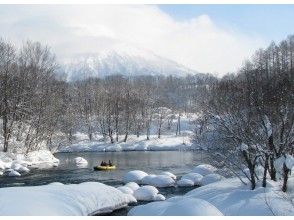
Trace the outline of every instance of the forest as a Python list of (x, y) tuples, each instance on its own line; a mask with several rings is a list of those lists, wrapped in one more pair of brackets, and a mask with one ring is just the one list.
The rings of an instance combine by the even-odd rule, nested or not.
[[(57, 60), (50, 48), (38, 42), (25, 42), (19, 49), (7, 40), (0, 39), (0, 96), (1, 104), (0, 109), (1, 147), (4, 152), (15, 151), (29, 152), (33, 150), (37, 150), (43, 146), (51, 147), (65, 141), (69, 142), (73, 141), (73, 134), (78, 131), (87, 133), (89, 140), (93, 140), (93, 134), (98, 132), (108, 141), (115, 144), (123, 136), (122, 141), (127, 142), (129, 134), (144, 135), (149, 139), (151, 122), (156, 121), (158, 138), (161, 138), (163, 122), (168, 125), (170, 120), (176, 119), (180, 120), (182, 114), (191, 113), (199, 115), (195, 123), (194, 143), (199, 145), (206, 144), (209, 151), (213, 151), (218, 159), (234, 172), (235, 168), (244, 170), (244, 165), (250, 172), (244, 173), (250, 181), (252, 189), (256, 187), (257, 171), (256, 166), (263, 166), (263, 182), (265, 186), (268, 173), (272, 180), (283, 178), (283, 191), (287, 191), (287, 180), (291, 169), (294, 141), (294, 92), (294, 35), (278, 43), (272, 42), (267, 48), (257, 50), (255, 54), (242, 65), (238, 72), (228, 74), (221, 78), (217, 78), (211, 74), (197, 74), (184, 77), (172, 76), (136, 76), (114, 75), (103, 78), (89, 78), (89, 69), (85, 68), (77, 69), (84, 79), (77, 81), (66, 81), (66, 69)], [(180, 134), (180, 122), (176, 133)]]

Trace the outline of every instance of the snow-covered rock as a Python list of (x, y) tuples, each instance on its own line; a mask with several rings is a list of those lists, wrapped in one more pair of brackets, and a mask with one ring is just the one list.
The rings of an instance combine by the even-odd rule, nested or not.
[(164, 201), (166, 198), (161, 194), (157, 194), (154, 198), (153, 200), (156, 201)]
[(13, 177), (20, 176), (22, 175), (18, 172), (14, 170), (11, 170), (8, 174), (8, 176)]
[(134, 192), (133, 194), (136, 199), (140, 201), (153, 201), (158, 193), (159, 191), (153, 186), (143, 186), (141, 187), (135, 191)]
[(218, 169), (213, 166), (208, 164), (202, 164), (197, 166), (193, 169), (193, 171), (191, 172), (201, 174), (203, 176), (213, 173)]
[(209, 174), (205, 176), (204, 176), (201, 181), (201, 184), (199, 185), (205, 185), (220, 181), (226, 178), (218, 174)]
[(130, 188), (126, 186), (119, 186), (121, 187), (117, 187), (117, 189), (126, 194), (131, 194), (132, 195), (134, 191)]
[(139, 188), (141, 187), (136, 183), (134, 182), (130, 182), (124, 185), (127, 187), (128, 187), (134, 191), (138, 189)]
[(164, 172), (163, 172), (159, 175), (165, 175), (170, 177), (175, 180), (177, 179), (176, 175), (173, 174), (173, 173), (166, 171)]
[(40, 150), (38, 151), (34, 151), (30, 152), (27, 154), (22, 154), (18, 153), (18, 154), (4, 152), (0, 152), (0, 171), (2, 168), (2, 170), (11, 168), (20, 172), (29, 172), (28, 166), (30, 166), (40, 168), (46, 168), (51, 167), (58, 166), (59, 162), (59, 160), (53, 156), (53, 155), (50, 151), (46, 150)]
[(188, 173), (181, 177), (181, 180), (188, 179), (186, 180), (190, 180), (192, 181), (194, 185), (201, 185), (201, 183), (203, 176), (201, 174), (195, 173)]
[(194, 186), (194, 182), (192, 180), (188, 179), (181, 179), (177, 181), (177, 185), (180, 187), (185, 187)]
[(130, 210), (128, 214), (130, 216), (219, 216), (223, 215), (217, 208), (208, 202), (204, 200), (195, 198), (186, 198), (182, 197), (182, 198), (173, 199), (169, 199), (165, 201), (161, 202), (153, 202), (145, 205), (137, 206)]
[(30, 170), (26, 167), (18, 163), (12, 163), (11, 168), (12, 169), (14, 170), (22, 173), (23, 172), (29, 172)]
[(82, 157), (77, 157), (73, 160), (75, 160), (75, 164), (78, 166), (87, 166), (88, 162), (87, 160)]
[(145, 176), (141, 181), (142, 184), (155, 186), (156, 187), (169, 187), (174, 185), (175, 183), (174, 179), (169, 176), (165, 175), (156, 175), (152, 174), (152, 175)]
[(126, 183), (131, 182), (135, 182), (139, 184), (140, 184), (142, 179), (146, 176), (148, 176), (148, 174), (143, 171), (138, 170), (135, 170), (131, 171), (125, 174), (123, 178), (123, 182)]
[(113, 187), (101, 183), (93, 182), (86, 182), (79, 184), (72, 184), (66, 185), (54, 184), (38, 186), (24, 187), (16, 187), (0, 188), (0, 192), (1, 198), (6, 198), (0, 200), (0, 216), (10, 216), (8, 215), (19, 216), (30, 216), (34, 215), (43, 216), (61, 216), (68, 215), (72, 216), (76, 215), (80, 216), (85, 215), (90, 215), (102, 213), (108, 213), (126, 206), (130, 203), (137, 200), (131, 195), (125, 194)]

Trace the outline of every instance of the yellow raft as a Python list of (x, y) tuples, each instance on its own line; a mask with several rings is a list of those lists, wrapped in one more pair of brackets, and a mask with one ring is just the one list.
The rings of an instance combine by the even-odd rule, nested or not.
[(114, 165), (112, 166), (96, 166), (95, 165), (94, 170), (100, 171), (104, 171), (115, 170), (116, 168), (116, 166)]

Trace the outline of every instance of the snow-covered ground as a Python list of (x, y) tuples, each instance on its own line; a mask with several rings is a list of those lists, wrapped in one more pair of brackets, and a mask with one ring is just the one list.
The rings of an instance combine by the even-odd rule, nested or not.
[(176, 135), (177, 122), (178, 122), (177, 118), (172, 120), (170, 124), (170, 129), (167, 129), (168, 125), (166, 120), (163, 124), (161, 138), (158, 138), (157, 131), (158, 133), (158, 127), (156, 119), (151, 123), (150, 134), (150, 140), (146, 140), (146, 134), (142, 133), (138, 138), (136, 135), (129, 135), (126, 144), (123, 140), (125, 135), (119, 135), (119, 141), (113, 144), (108, 140), (103, 140), (103, 136), (98, 133), (93, 133), (93, 140), (89, 141), (87, 133), (77, 132), (74, 135), (74, 140), (72, 144), (67, 143), (63, 143), (55, 152), (89, 152), (96, 151), (100, 152), (127, 151), (152, 151), (175, 150), (188, 150), (192, 148), (192, 139), (194, 126), (192, 122), (198, 117), (194, 114), (187, 114), (182, 116), (181, 117), (181, 135)]
[[(249, 184), (247, 185), (242, 184), (238, 178), (229, 178), (197, 188), (182, 196), (173, 197), (163, 202), (155, 202), (140, 206), (138, 206), (130, 210), (129, 215), (208, 215), (218, 214), (216, 210), (219, 210), (223, 215), (230, 216), (273, 216), (271, 215), (283, 216), (294, 215), (294, 203), (293, 198), (294, 188), (294, 182), (293, 178), (290, 178), (289, 183), (289, 191), (285, 193), (281, 191), (281, 186), (279, 182), (268, 181), (267, 188), (261, 187), (259, 183), (255, 190), (251, 190)], [(198, 203), (202, 206), (202, 202), (199, 203), (199, 200), (209, 202), (205, 204), (203, 210), (197, 208)]]
[(42, 150), (38, 151), (33, 151), (26, 154), (22, 154), (18, 153), (19, 154), (0, 152), (0, 175), (16, 176), (20, 176), (22, 174), (20, 173), (25, 173), (30, 171), (30, 168), (48, 168), (56, 166), (58, 166), (59, 162), (59, 160), (53, 156), (53, 154), (49, 151), (45, 150)]
[(46, 215), (56, 215), (60, 216), (69, 215), (71, 216), (76, 215), (80, 216), (83, 215), (89, 215), (105, 213), (109, 213), (117, 209), (119, 209), (128, 205), (128, 203), (136, 202), (136, 199), (131, 195), (123, 193), (115, 188), (96, 182), (83, 182), (85, 183), (77, 184), (64, 185), (61, 183), (53, 183), (41, 186), (21, 187), (0, 188), (0, 215), (15, 216)]
[(149, 151), (172, 150), (188, 150), (192, 145), (192, 141), (190, 137), (191, 136), (162, 135), (160, 139), (155, 135), (150, 136), (150, 140), (146, 140), (146, 136), (140, 136), (139, 138), (134, 135), (131, 135), (126, 143), (122, 141), (113, 144), (109, 143), (105, 143), (104, 141), (96, 141), (82, 140), (77, 143), (71, 145), (63, 146), (58, 149), (58, 152), (88, 152), (93, 151), (102, 152), (125, 151)]

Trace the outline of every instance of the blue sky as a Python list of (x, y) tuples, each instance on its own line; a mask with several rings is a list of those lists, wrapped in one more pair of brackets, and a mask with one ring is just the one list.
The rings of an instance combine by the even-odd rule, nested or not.
[(171, 15), (174, 19), (182, 21), (188, 19), (204, 14), (208, 15), (214, 22), (219, 25), (230, 26), (242, 32), (252, 33), (256, 33), (262, 36), (269, 41), (273, 40), (278, 41), (285, 39), (287, 35), (294, 34), (294, 5), (159, 5), (160, 9)]

